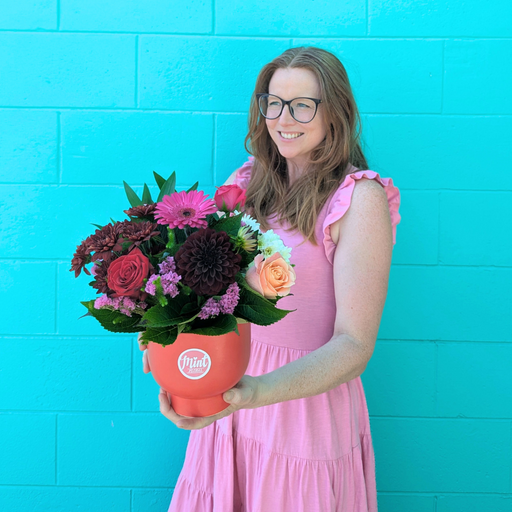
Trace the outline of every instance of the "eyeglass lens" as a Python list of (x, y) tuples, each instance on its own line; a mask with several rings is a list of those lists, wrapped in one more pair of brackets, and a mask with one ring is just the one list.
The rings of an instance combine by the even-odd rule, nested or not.
[[(304, 98), (295, 98), (289, 106), (292, 115), (298, 122), (308, 122), (312, 120), (316, 112), (316, 103), (310, 99)], [(277, 96), (269, 95), (264, 95), (259, 98), (259, 107), (261, 112), (266, 118), (271, 119), (277, 118), (281, 115), (283, 108), (283, 103)]]

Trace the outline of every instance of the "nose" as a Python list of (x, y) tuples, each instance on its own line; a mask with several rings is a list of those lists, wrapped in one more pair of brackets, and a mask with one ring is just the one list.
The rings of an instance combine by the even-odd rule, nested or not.
[(290, 110), (290, 105), (285, 105), (282, 112), (280, 118), (279, 116), (280, 124), (294, 124), (295, 120), (292, 116)]

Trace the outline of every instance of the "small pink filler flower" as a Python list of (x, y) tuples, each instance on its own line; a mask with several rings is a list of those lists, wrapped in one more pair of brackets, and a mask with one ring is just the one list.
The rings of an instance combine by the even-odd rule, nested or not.
[(171, 228), (178, 227), (182, 229), (186, 226), (201, 228), (207, 226), (206, 215), (217, 212), (216, 204), (202, 192), (193, 190), (189, 192), (174, 192), (173, 194), (164, 196), (161, 202), (157, 203), (155, 211), (155, 218), (158, 224), (168, 225)]

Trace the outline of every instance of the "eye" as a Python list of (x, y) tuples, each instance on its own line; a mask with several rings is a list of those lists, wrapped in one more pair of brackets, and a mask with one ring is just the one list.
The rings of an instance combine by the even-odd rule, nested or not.
[(299, 108), (308, 109), (312, 108), (311, 106), (304, 103), (298, 103), (297, 106)]

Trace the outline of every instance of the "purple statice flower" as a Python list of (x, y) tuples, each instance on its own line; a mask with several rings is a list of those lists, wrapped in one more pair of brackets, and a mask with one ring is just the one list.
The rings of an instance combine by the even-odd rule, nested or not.
[(145, 286), (145, 292), (153, 296), (157, 295), (156, 294), (156, 286), (153, 282), (160, 277), (158, 274), (152, 274), (148, 279)]
[(162, 275), (171, 272), (175, 272), (176, 268), (175, 262), (173, 256), (169, 256), (162, 261), (159, 265), (160, 272)]
[(95, 300), (94, 307), (97, 309), (105, 308), (111, 310), (116, 310), (130, 317), (131, 317), (133, 312), (142, 315), (147, 307), (147, 303), (143, 302), (138, 303), (128, 297), (110, 298), (105, 294)]
[(99, 309), (102, 307), (108, 306), (112, 306), (112, 299), (111, 299), (105, 294), (95, 300), (94, 305), (95, 309)]
[(161, 275), (161, 281), (164, 294), (169, 295), (173, 298), (177, 296), (179, 292), (177, 287), (177, 283), (181, 280), (181, 276), (174, 271), (170, 271), (166, 273)]
[(240, 298), (239, 293), (240, 290), (238, 285), (236, 282), (231, 284), (228, 288), (226, 292), (221, 298), (219, 302), (221, 312), (225, 314), (233, 314), (234, 310), (238, 303)]
[(221, 313), (228, 314), (232, 314), (239, 300), (239, 287), (237, 283), (232, 283), (228, 288), (223, 296), (218, 300), (211, 298), (207, 300), (198, 316), (202, 319), (208, 319), (206, 318), (217, 316)]
[(206, 302), (202, 308), (198, 316), (204, 320), (212, 316), (218, 316), (220, 313), (220, 306), (218, 302), (213, 298), (209, 298)]

